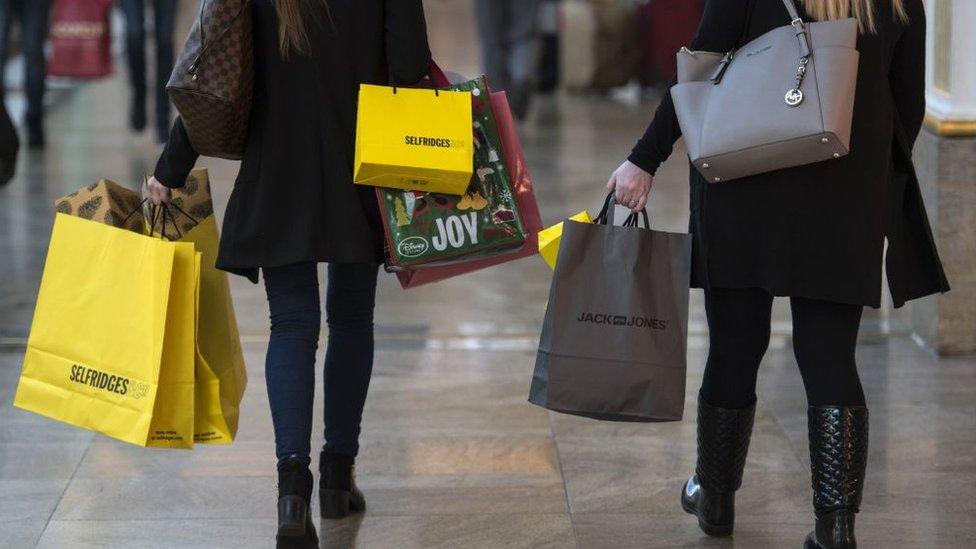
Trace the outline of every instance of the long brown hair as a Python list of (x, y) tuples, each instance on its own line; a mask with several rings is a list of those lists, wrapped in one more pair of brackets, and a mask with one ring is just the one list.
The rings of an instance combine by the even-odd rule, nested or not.
[[(857, 18), (861, 32), (869, 32), (873, 33), (877, 31), (877, 22), (875, 7), (876, 0), (803, 0), (805, 10), (812, 18), (819, 21), (841, 19), (851, 17)], [(908, 18), (904, 0), (881, 0), (881, 3), (890, 3), (895, 19), (903, 23), (907, 22)]]
[(309, 12), (309, 8), (314, 7), (310, 4), (319, 4), (324, 7), (332, 23), (332, 15), (327, 0), (273, 0), (274, 5), (278, 20), (278, 34), (279, 48), (282, 58), (287, 59), (292, 50), (302, 53), (307, 53), (309, 49), (308, 27), (309, 21), (315, 18), (315, 12)]

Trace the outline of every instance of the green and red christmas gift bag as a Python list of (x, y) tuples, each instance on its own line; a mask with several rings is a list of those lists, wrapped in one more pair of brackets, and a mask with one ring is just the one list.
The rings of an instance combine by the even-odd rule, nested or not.
[(484, 257), (521, 247), (526, 240), (526, 231), (512, 189), (511, 180), (503, 154), (503, 148), (490, 103), (490, 92), (485, 77), (450, 86), (455, 90), (471, 92), (473, 103), (473, 130), (475, 146), (474, 173), (467, 191), (461, 196), (377, 188), (377, 194), (386, 232), (388, 269), (395, 270), (458, 261), (476, 257)]

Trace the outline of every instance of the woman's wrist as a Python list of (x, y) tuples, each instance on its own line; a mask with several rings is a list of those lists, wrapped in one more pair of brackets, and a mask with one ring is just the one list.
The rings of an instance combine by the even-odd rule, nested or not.
[(652, 176), (656, 173), (661, 161), (657, 161), (635, 148), (628, 157), (627, 160)]

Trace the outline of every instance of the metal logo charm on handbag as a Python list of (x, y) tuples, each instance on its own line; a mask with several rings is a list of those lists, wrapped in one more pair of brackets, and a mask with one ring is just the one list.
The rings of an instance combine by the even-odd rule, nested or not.
[(787, 105), (791, 107), (795, 107), (799, 105), (803, 102), (804, 97), (803, 93), (800, 89), (794, 88), (787, 91), (785, 97), (785, 101)]
[(795, 87), (787, 91), (784, 98), (787, 105), (791, 107), (797, 107), (804, 101), (804, 95), (801, 88), (805, 75), (807, 65), (809, 61), (809, 57), (803, 57), (799, 64), (795, 78)]

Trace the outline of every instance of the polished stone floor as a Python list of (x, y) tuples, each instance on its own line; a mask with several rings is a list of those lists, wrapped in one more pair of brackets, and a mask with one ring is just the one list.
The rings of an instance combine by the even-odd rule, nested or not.
[[(370, 507), (363, 517), (321, 523), (322, 547), (415, 548), (578, 547), (582, 548), (655, 547), (798, 547), (812, 523), (803, 394), (790, 349), (785, 303), (777, 303), (776, 338), (763, 366), (759, 412), (733, 539), (708, 540), (678, 507), (679, 485), (694, 467), (694, 398), (705, 354), (700, 295), (693, 294), (687, 413), (682, 423), (650, 425), (604, 423), (550, 413), (525, 403), (548, 284), (548, 271), (540, 259), (532, 259), (405, 293), (388, 277), (379, 289), (377, 365), (366, 413), (358, 475)], [(122, 82), (112, 80), (81, 87), (59, 102), (48, 120), (51, 147), (42, 154), (23, 154), (19, 177), (0, 193), (0, 547), (86, 548), (91, 547), (270, 547), (275, 519), (275, 487), (272, 433), (263, 378), (268, 312), (261, 287), (234, 280), (233, 287), (250, 377), (238, 441), (230, 447), (203, 447), (190, 452), (145, 450), (43, 419), (11, 407), (51, 224), (53, 199), (104, 176), (134, 186), (153, 163), (155, 147), (147, 135), (131, 136), (125, 128), (126, 96)], [(900, 331), (884, 313), (869, 315), (858, 354), (872, 415), (870, 468), (859, 530), (862, 548), (976, 546), (976, 359), (936, 359)], [(587, 96), (543, 99), (522, 132), (546, 221), (599, 205), (606, 176), (629, 150), (654, 106)], [(435, 50), (444, 67), (470, 73), (477, 70), (470, 20), (470, 2), (428, 2)], [(679, 231), (687, 221), (686, 166), (678, 155), (662, 169), (653, 194), (652, 214), (656, 227)], [(236, 169), (233, 163), (209, 160), (217, 203), (224, 204)]]

